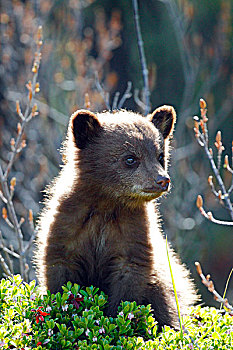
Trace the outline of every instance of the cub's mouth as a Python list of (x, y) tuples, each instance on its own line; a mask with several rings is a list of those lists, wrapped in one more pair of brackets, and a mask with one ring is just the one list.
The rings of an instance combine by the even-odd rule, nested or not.
[(147, 198), (149, 200), (155, 199), (161, 196), (162, 194), (163, 196), (164, 191), (151, 189), (144, 189), (142, 192), (142, 194), (145, 199)]
[(167, 183), (163, 186), (160, 184), (155, 184), (149, 187), (146, 187), (144, 188), (140, 186), (136, 186), (134, 187), (131, 195), (132, 195), (137, 198), (140, 197), (145, 200), (148, 201), (155, 199), (159, 197), (168, 192), (168, 191), (170, 187), (169, 183)]
[(170, 186), (163, 186), (165, 187), (159, 186), (156, 186), (152, 187), (143, 189), (143, 192), (148, 193), (154, 194), (158, 193), (162, 193), (161, 194), (168, 191), (169, 187)]
[(147, 188), (143, 190), (143, 192), (148, 193), (152, 193), (150, 194), (156, 193), (160, 193), (167, 192), (167, 189), (162, 190), (161, 188), (156, 189), (152, 188)]
[(151, 196), (149, 197), (157, 198), (164, 194), (164, 193), (168, 192), (168, 190), (170, 186), (163, 186), (165, 187), (159, 186), (155, 186), (147, 188), (146, 188), (141, 191), (147, 195), (145, 196)]

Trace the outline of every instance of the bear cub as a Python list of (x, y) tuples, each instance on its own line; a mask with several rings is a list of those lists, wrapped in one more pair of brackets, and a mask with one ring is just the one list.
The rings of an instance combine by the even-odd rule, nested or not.
[[(174, 295), (166, 253), (166, 243), (161, 231), (159, 213), (153, 201), (170, 189), (170, 179), (167, 171), (169, 151), (169, 142), (172, 137), (176, 115), (172, 106), (162, 106), (146, 117), (126, 110), (121, 110), (114, 113), (106, 112), (95, 114), (87, 110), (76, 111), (70, 118), (67, 137), (63, 151), (66, 161), (58, 177), (48, 191), (48, 198), (40, 219), (35, 261), (40, 285), (54, 293), (62, 290), (61, 286), (69, 281), (85, 286), (95, 285), (109, 296), (106, 313), (113, 316), (117, 314), (117, 310), (121, 300), (135, 301), (139, 304), (150, 304), (160, 327), (164, 325), (177, 326), (178, 320)], [(181, 310), (184, 315), (189, 306), (197, 300), (195, 288), (189, 277), (189, 272), (180, 262), (173, 250), (169, 247), (169, 253)]]

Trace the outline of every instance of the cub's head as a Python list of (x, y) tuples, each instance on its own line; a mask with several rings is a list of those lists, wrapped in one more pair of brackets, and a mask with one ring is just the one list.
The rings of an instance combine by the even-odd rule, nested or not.
[(176, 115), (174, 108), (170, 106), (163, 106), (158, 108), (151, 114), (145, 117), (135, 113), (123, 110), (113, 113), (107, 112), (96, 114), (86, 110), (80, 110), (75, 112), (72, 116), (70, 121), (69, 132), (75, 152), (75, 162), (79, 175), (79, 182), (81, 186), (86, 186), (87, 190), (99, 196), (107, 196), (124, 202), (133, 204), (154, 199), (167, 192), (170, 186), (170, 180), (167, 170), (168, 154), (169, 142), (172, 137)]

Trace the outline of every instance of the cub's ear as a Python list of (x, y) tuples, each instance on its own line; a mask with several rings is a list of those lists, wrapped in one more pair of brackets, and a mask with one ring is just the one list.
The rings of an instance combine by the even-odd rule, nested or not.
[(88, 142), (89, 142), (97, 135), (101, 126), (96, 115), (93, 113), (87, 110), (79, 110), (75, 112), (72, 114), (70, 124), (76, 146), (80, 149), (84, 149)]
[(165, 105), (158, 108), (150, 115), (149, 116), (149, 120), (154, 124), (157, 129), (159, 129), (162, 134), (165, 140), (168, 136), (172, 136), (174, 128), (174, 125), (176, 121), (176, 113), (173, 107)]

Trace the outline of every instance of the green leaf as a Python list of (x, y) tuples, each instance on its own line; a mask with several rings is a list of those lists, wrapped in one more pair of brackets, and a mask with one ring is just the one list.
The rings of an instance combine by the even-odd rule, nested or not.
[(216, 332), (213, 332), (211, 335), (211, 337), (215, 340), (220, 340), (221, 339), (220, 335)]
[(70, 281), (68, 282), (67, 283), (67, 287), (69, 291), (70, 291), (72, 287), (72, 283)]
[(59, 291), (56, 295), (56, 300), (58, 308), (59, 307), (61, 306), (61, 294)]

